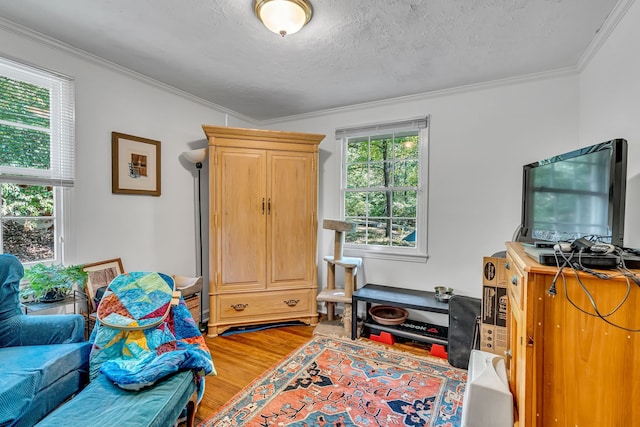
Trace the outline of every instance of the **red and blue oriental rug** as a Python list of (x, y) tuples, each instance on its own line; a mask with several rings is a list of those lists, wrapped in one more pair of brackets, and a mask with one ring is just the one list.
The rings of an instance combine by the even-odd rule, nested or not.
[(315, 336), (312, 340), (288, 356), (239, 393), (218, 412), (200, 425), (204, 427), (258, 426), (262, 427), (273, 426), (395, 426), (455, 427), (460, 426), (464, 389), (468, 372), (450, 366), (446, 361), (429, 356), (422, 357), (399, 351), (370, 342)]

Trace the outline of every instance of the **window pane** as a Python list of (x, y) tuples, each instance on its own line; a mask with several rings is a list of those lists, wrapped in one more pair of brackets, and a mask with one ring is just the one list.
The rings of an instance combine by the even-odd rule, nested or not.
[(369, 165), (369, 187), (387, 187), (390, 185), (389, 181), (390, 177), (389, 176), (390, 162), (374, 162)]
[(398, 187), (417, 187), (418, 185), (419, 172), (418, 161), (416, 160), (409, 160), (396, 162), (394, 164), (393, 176), (394, 178), (393, 186)]
[(405, 247), (416, 247), (416, 221), (412, 219), (411, 220), (407, 219), (408, 220), (394, 220), (392, 237), (392, 246)]
[(360, 244), (366, 244), (366, 227), (363, 225), (366, 224), (366, 219), (363, 217), (346, 217), (345, 220), (357, 224), (352, 231), (346, 233), (345, 238), (345, 242), (349, 243)]
[(349, 164), (358, 162), (363, 163), (368, 161), (368, 138), (354, 138), (349, 140), (347, 146), (347, 163)]
[(347, 192), (345, 195), (345, 216), (350, 217), (366, 217), (367, 211), (367, 192)]
[(54, 211), (54, 195), (52, 187), (12, 184), (4, 183), (1, 185), (2, 195), (2, 216), (33, 217), (52, 216)]
[(52, 187), (22, 185), (3, 183), (1, 186), (2, 206), (2, 252), (14, 254), (22, 262), (28, 262), (54, 259), (55, 228), (54, 223), (54, 192)]
[(368, 215), (370, 217), (374, 216), (377, 217), (387, 217), (389, 214), (388, 206), (390, 206), (391, 202), (391, 192), (369, 192)]
[(392, 193), (393, 207), (392, 216), (395, 218), (403, 217), (416, 218), (417, 191), (397, 191)]
[(378, 135), (380, 136), (371, 137), (370, 148), (370, 160), (375, 161), (389, 160), (391, 157), (392, 142), (393, 140), (392, 135)]
[(368, 186), (367, 177), (367, 173), (368, 167), (366, 163), (364, 164), (353, 164), (347, 166), (347, 188), (363, 188)]
[(394, 157), (396, 160), (407, 159), (418, 159), (418, 146), (419, 138), (416, 131), (408, 134), (396, 134), (396, 138), (394, 140)]
[(0, 75), (0, 93), (2, 93), (0, 100), (0, 120), (49, 129), (49, 123), (50, 113), (49, 109), (50, 101), (50, 95), (48, 89), (25, 82), (14, 80)]
[(367, 244), (371, 245), (384, 246), (388, 246), (390, 241), (389, 237), (389, 231), (390, 221), (386, 218), (370, 218), (366, 228), (367, 230)]
[(54, 227), (52, 219), (9, 219), (2, 221), (2, 252), (13, 254), (22, 262), (28, 262), (48, 260), (54, 259)]
[(50, 165), (50, 142), (49, 133), (30, 129), (18, 128), (0, 124), (0, 165), (5, 166), (44, 169), (49, 169)]

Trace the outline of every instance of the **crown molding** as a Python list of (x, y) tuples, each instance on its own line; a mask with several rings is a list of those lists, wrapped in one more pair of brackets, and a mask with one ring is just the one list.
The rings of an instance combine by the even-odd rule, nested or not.
[(447, 96), (455, 95), (519, 84), (579, 74), (577, 67), (568, 67), (561, 69), (490, 81), (481, 83), (473, 84), (403, 96), (345, 106), (273, 119), (259, 121), (259, 125), (269, 125), (296, 120), (309, 119), (334, 114), (350, 112), (357, 110), (392, 106), (399, 103), (417, 102)]
[(610, 14), (606, 19), (602, 26), (597, 30), (595, 35), (591, 42), (577, 63), (577, 70), (582, 71), (595, 56), (602, 47), (634, 2), (636, 0), (619, 0)]
[[(189, 100), (202, 105), (219, 111), (233, 117), (255, 124), (256, 120), (224, 107), (159, 81), (140, 73), (90, 53), (61, 41), (0, 17), (0, 28), (18, 35), (26, 37), (35, 42), (45, 46), (61, 50), (87, 61), (106, 68), (154, 87)], [(20, 59), (13, 57), (11, 59), (20, 61)]]

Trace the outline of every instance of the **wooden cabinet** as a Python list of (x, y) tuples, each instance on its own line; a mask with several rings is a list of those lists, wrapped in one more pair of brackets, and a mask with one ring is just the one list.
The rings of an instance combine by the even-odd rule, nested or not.
[(309, 324), (317, 324), (317, 219), (318, 145), (325, 135), (207, 126), (202, 126), (209, 142), (210, 182), (209, 243), (210, 263), (210, 315), (207, 334), (212, 338), (232, 326), (299, 320)]
[[(520, 243), (507, 243), (507, 260), (505, 267), (509, 283), (509, 381), (516, 405), (517, 423), (519, 427), (540, 426), (631, 426), (640, 416), (636, 393), (640, 387), (640, 287), (617, 270), (598, 271), (611, 278), (599, 277), (583, 272), (577, 273), (566, 267), (555, 283), (556, 295), (552, 297), (548, 292), (558, 272), (556, 267), (542, 266), (526, 255)], [(597, 316), (596, 309), (603, 317)]]

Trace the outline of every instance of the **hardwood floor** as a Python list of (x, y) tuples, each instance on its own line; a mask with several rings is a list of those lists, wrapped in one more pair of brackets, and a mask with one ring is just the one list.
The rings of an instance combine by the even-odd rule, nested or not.
[(227, 336), (218, 336), (214, 338), (206, 338), (206, 342), (211, 352), (218, 375), (206, 377), (205, 393), (196, 414), (196, 422), (199, 423), (207, 419), (243, 388), (269, 368), (291, 352), (305, 343), (312, 337), (314, 328), (309, 326), (289, 326), (253, 332), (249, 332)]
[[(206, 384), (205, 393), (196, 414), (196, 425), (207, 419), (217, 411), (236, 394), (265, 371), (296, 349), (308, 341), (312, 336), (315, 328), (310, 326), (289, 326), (212, 338), (206, 338), (206, 342), (211, 352), (218, 375), (206, 377)], [(421, 355), (429, 354), (425, 347), (417, 344), (395, 344), (395, 348)]]

